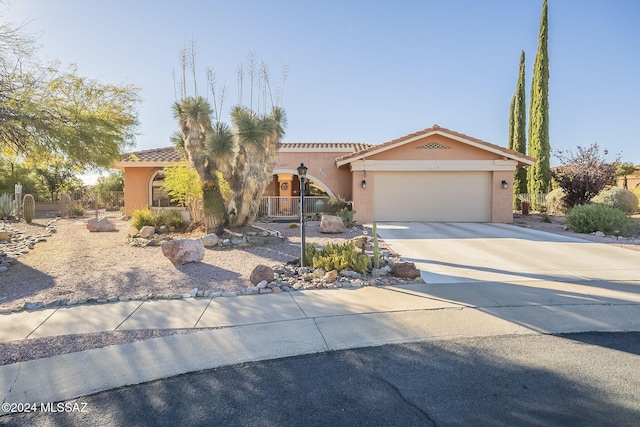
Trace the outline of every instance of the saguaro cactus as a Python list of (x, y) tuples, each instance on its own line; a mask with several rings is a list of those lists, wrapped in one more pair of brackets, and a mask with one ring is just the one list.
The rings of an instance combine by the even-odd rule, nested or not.
[(372, 227), (373, 243), (373, 267), (377, 269), (378, 267), (379, 269), (379, 249), (377, 231), (377, 226), (376, 221), (373, 221)]
[(26, 222), (31, 223), (34, 218), (35, 214), (35, 202), (34, 197), (30, 194), (26, 194), (23, 199), (23, 216)]

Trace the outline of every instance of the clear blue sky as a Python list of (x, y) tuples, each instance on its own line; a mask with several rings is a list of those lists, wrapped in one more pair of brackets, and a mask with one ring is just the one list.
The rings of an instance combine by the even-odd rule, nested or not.
[[(179, 71), (179, 50), (192, 39), (197, 42), (200, 86), (204, 86), (205, 67), (215, 67), (218, 81), (228, 83), (227, 113), (237, 101), (236, 69), (252, 50), (269, 64), (272, 86), (279, 84), (282, 63), (288, 61), (289, 76), (285, 84), (284, 103), (288, 121), (285, 142), (362, 142), (378, 144), (436, 124), (503, 146), (507, 146), (509, 105), (515, 89), (520, 51), (526, 50), (527, 103), (537, 42), (542, 0), (414, 0), (367, 1), (173, 0), (6, 0), (4, 19), (17, 23), (29, 20), (28, 31), (39, 34), (40, 56), (78, 65), (79, 73), (106, 83), (131, 84), (141, 87), (140, 128), (136, 149), (168, 146), (170, 136), (177, 128), (171, 108), (175, 98), (172, 70)], [(596, 142), (613, 153), (621, 152), (622, 160), (640, 164), (640, 0), (549, 0), (550, 107), (551, 148), (571, 148)]]

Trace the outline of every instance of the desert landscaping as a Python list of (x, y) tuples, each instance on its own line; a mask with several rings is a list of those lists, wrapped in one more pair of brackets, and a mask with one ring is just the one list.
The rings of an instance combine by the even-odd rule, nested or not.
[[(56, 231), (41, 241), (0, 274), (0, 304), (6, 317), (13, 311), (23, 311), (28, 303), (33, 308), (83, 302), (89, 304), (98, 304), (98, 300), (110, 303), (120, 299), (190, 297), (193, 290), (209, 296), (236, 296), (240, 298), (261, 298), (263, 295), (245, 296), (247, 289), (251, 287), (250, 276), (256, 265), (262, 265), (286, 268), (288, 263), (300, 257), (300, 229), (288, 223), (256, 223), (259, 227), (272, 230), (283, 237), (280, 243), (257, 246), (219, 246), (207, 249), (203, 261), (175, 266), (163, 255), (160, 246), (139, 247), (130, 244), (134, 231), (127, 220), (115, 219), (116, 232), (89, 232), (86, 226), (88, 218), (59, 219), (54, 222)], [(192, 333), (201, 329), (164, 329), (99, 332), (88, 334), (58, 336), (0, 343), (0, 366), (17, 362), (170, 335)], [(535, 214), (525, 215), (515, 214), (513, 225), (576, 237), (633, 250), (640, 250), (640, 234), (627, 238), (574, 233), (565, 229), (564, 218)], [(363, 235), (364, 227), (356, 225), (339, 234), (322, 234), (317, 220), (307, 223), (306, 241), (320, 247), (330, 243), (342, 243)], [(45, 231), (52, 220), (35, 220), (32, 224), (18, 223), (7, 224), (29, 236), (39, 235)], [(342, 278), (342, 283), (357, 286), (371, 285), (380, 286), (406, 280), (385, 276), (376, 278), (366, 277), (354, 280)], [(388, 259), (397, 261), (402, 254), (389, 254), (381, 240), (381, 250)], [(315, 289), (325, 286), (320, 278), (314, 278), (308, 282)], [(196, 237), (204, 233), (195, 232), (188, 235), (181, 234), (174, 237)], [(8, 245), (0, 242), (0, 251)]]

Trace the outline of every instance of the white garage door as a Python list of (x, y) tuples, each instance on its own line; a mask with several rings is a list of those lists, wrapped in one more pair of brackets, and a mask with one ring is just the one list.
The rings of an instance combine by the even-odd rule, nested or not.
[(379, 221), (427, 221), (458, 222), (488, 222), (490, 218), (491, 188), (491, 172), (376, 172), (374, 194), (374, 218)]

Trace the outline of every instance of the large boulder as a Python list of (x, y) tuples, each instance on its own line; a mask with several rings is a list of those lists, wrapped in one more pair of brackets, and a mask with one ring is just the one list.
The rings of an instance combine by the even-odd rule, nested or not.
[(202, 239), (179, 239), (166, 241), (161, 244), (162, 253), (166, 257), (175, 265), (180, 265), (192, 262), (197, 262), (202, 261), (205, 255), (205, 248)]
[(250, 275), (250, 281), (253, 285), (257, 285), (259, 283), (263, 281), (270, 282), (274, 280), (275, 276), (274, 270), (270, 267), (265, 265), (257, 265), (253, 270)]
[(107, 218), (103, 217), (101, 218), (93, 218), (88, 221), (86, 227), (91, 232), (102, 232), (115, 231), (116, 229), (115, 223), (111, 222)]
[(346, 231), (346, 227), (345, 227), (344, 223), (340, 217), (331, 215), (323, 215), (321, 219), (320, 226), (320, 233), (335, 234), (342, 233)]
[(408, 279), (414, 279), (421, 276), (420, 271), (416, 268), (414, 263), (404, 262), (399, 263), (395, 263), (392, 267), (392, 273), (397, 277)]

